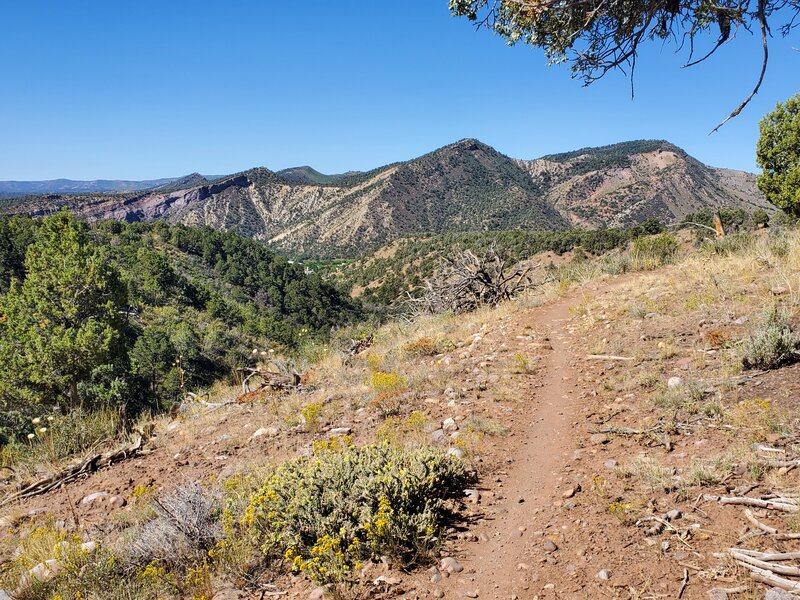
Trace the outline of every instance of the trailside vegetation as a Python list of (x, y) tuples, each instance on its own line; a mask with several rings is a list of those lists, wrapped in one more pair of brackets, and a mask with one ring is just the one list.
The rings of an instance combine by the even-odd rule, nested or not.
[(665, 228), (656, 220), (649, 220), (637, 226), (625, 229), (574, 230), (562, 231), (535, 231), (519, 229), (498, 231), (453, 233), (405, 238), (349, 264), (336, 263), (330, 269), (344, 288), (354, 288), (360, 292), (360, 298), (368, 305), (383, 307), (390, 305), (403, 298), (407, 292), (420, 288), (427, 277), (431, 276), (439, 265), (442, 256), (458, 248), (467, 248), (480, 254), (492, 248), (500, 256), (511, 262), (522, 260), (541, 252), (551, 252), (561, 255), (578, 248), (591, 255), (600, 255), (613, 249), (627, 246), (632, 239), (661, 232)]
[(163, 222), (139, 223), (101, 222), (90, 226), (63, 212), (40, 220), (19, 216), (0, 218), (0, 442), (22, 431), (32, 416), (57, 407), (62, 412), (105, 409), (124, 405), (134, 408), (166, 409), (186, 392), (209, 386), (216, 380), (235, 377), (236, 369), (246, 364), (253, 348), (291, 353), (310, 340), (327, 338), (332, 329), (357, 320), (361, 311), (353, 301), (316, 275), (252, 240), (206, 228), (167, 225)]

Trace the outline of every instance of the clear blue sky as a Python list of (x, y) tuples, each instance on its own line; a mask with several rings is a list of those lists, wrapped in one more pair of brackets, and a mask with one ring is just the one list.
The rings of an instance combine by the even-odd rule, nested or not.
[(754, 149), (760, 116), (800, 89), (799, 35), (772, 40), (770, 67), (762, 91), (744, 113), (712, 137), (706, 133), (750, 91), (759, 67), (760, 42), (746, 32), (704, 65), (684, 70), (671, 50), (653, 46), (639, 59), (635, 100), (630, 98), (628, 81), (618, 73), (587, 88), (570, 78), (567, 66), (547, 67), (541, 52), (525, 47), (510, 48), (487, 31), (475, 32), (469, 22), (449, 16), (447, 0), (235, 1), (140, 1), (136, 2), (47, 0), (34, 2), (2, 2), (0, 13), (4, 25), (0, 45), (0, 179), (94, 178), (156, 178), (190, 173), (223, 174), (261, 165), (276, 169), (307, 163), (324, 172), (365, 169), (418, 155), (461, 138), (475, 137), (512, 156), (521, 158), (638, 138), (666, 138), (709, 164), (755, 170)]

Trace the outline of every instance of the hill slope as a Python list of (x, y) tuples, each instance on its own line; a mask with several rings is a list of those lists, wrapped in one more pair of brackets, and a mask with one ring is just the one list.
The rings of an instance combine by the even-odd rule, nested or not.
[(741, 207), (748, 211), (770, 207), (756, 187), (755, 176), (749, 173), (706, 166), (672, 144), (662, 141), (636, 141), (548, 156), (533, 160), (516, 162), (546, 191), (546, 199), (576, 226), (593, 227), (603, 226), (616, 227), (632, 225), (652, 217), (668, 222), (708, 207)]
[(36, 197), (7, 203), (4, 211), (46, 215), (64, 206), (91, 220), (111, 218), (128, 221), (159, 219), (190, 225), (206, 225), (259, 239), (298, 254), (322, 256), (352, 255), (399, 237), (421, 232), (476, 231), (522, 227), (537, 230), (630, 225), (654, 216), (669, 222), (706, 207), (771, 208), (758, 192), (752, 174), (707, 167), (670, 143), (659, 141), (630, 142), (530, 160), (514, 160), (478, 141), (466, 139), (418, 158), (367, 172), (328, 176), (305, 166), (276, 173), (260, 167), (211, 182), (198, 182), (181, 189), (170, 188), (128, 194)]

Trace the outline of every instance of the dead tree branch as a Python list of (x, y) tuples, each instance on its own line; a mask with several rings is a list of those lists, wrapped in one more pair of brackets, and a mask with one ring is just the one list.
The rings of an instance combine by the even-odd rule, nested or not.
[(500, 303), (511, 299), (535, 285), (530, 272), (539, 265), (511, 267), (492, 247), (480, 256), (469, 249), (459, 252), (453, 256), (443, 258), (439, 268), (433, 276), (425, 281), (420, 295), (409, 295), (407, 303), (415, 314), (452, 312), (456, 314), (473, 311), (484, 306), (494, 307)]

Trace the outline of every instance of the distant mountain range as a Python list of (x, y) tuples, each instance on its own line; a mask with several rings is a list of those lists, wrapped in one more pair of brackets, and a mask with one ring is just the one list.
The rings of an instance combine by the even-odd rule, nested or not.
[[(626, 226), (654, 217), (670, 223), (705, 207), (719, 206), (774, 210), (757, 190), (754, 174), (706, 166), (666, 140), (633, 141), (528, 160), (513, 159), (472, 138), (443, 147), (424, 156), (369, 171), (327, 176), (307, 166), (275, 172), (260, 167), (213, 181), (196, 173), (183, 178), (142, 182), (71, 182), (97, 186), (71, 194), (43, 188), (39, 195), (3, 202), (0, 211), (44, 215), (65, 207), (88, 219), (116, 219), (130, 221), (157, 219), (235, 231), (300, 255), (349, 256), (402, 236), (425, 232), (468, 231), (516, 228), (554, 229)], [(103, 188), (99, 185), (134, 185), (121, 191)], [(27, 182), (27, 186), (43, 185), (51, 182)]]

